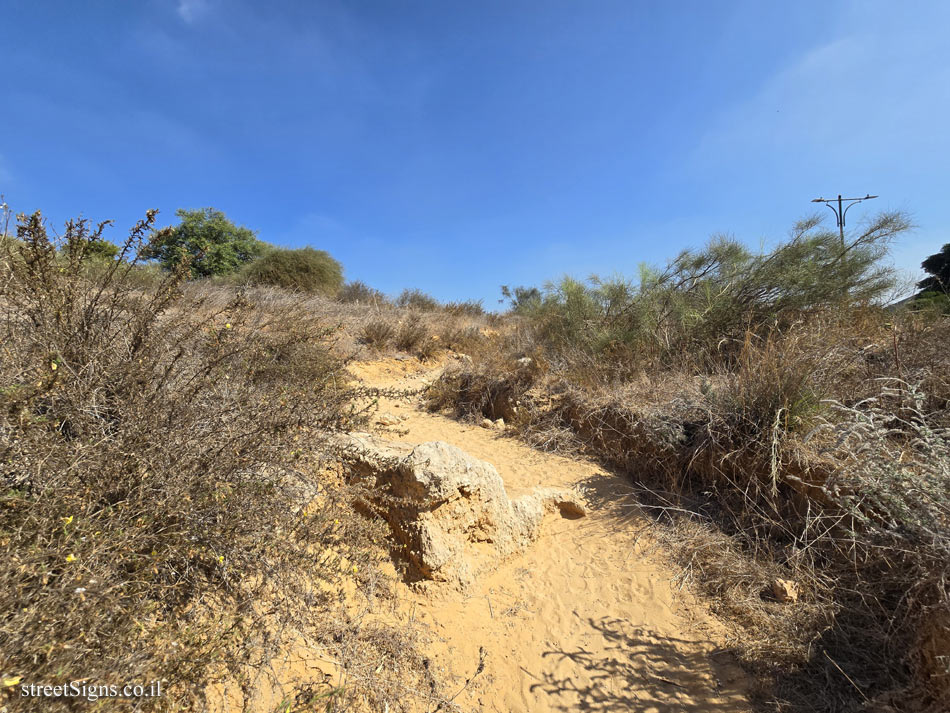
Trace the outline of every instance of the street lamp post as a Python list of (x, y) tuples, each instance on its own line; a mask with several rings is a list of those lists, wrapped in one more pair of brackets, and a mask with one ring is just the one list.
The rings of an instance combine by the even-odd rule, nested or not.
[[(823, 203), (835, 213), (839, 230), (842, 246), (844, 246), (844, 237), (845, 215), (850, 207), (865, 200), (874, 199), (879, 196), (866, 195), (864, 198), (844, 198), (839, 194), (836, 199), (830, 199), (816, 198), (811, 201), (815, 203)], [(837, 203), (837, 208), (832, 204)], [(847, 205), (842, 204), (847, 203)]]

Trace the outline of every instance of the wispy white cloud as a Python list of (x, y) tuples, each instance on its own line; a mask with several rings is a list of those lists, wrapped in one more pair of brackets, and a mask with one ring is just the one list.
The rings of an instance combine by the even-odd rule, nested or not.
[(692, 157), (700, 172), (725, 161), (735, 165), (786, 166), (848, 162), (855, 168), (876, 169), (884, 163), (906, 164), (908, 157), (944, 156), (950, 149), (950, 136), (943, 128), (944, 118), (950, 111), (950, 95), (944, 89), (950, 85), (950, 67), (945, 62), (947, 55), (941, 34), (922, 31), (926, 18), (907, 19), (905, 11), (891, 13), (882, 8), (882, 12), (853, 17), (834, 40), (811, 48), (762, 84), (757, 91), (715, 116)]
[(910, 152), (935, 149), (934, 140), (946, 145), (945, 132), (940, 130), (940, 122), (949, 107), (945, 93), (934, 90), (934, 86), (948, 86), (950, 72), (933, 66), (933, 84), (913, 80), (914, 69), (897, 58), (885, 58), (876, 53), (871, 39), (846, 38), (812, 50), (793, 66), (777, 74), (754, 96), (727, 111), (704, 137), (697, 153), (698, 159), (715, 159), (727, 155), (739, 160), (764, 159), (793, 152), (803, 159), (829, 154), (843, 158), (865, 153), (872, 148), (877, 156), (897, 157)]
[(178, 0), (177, 13), (182, 20), (187, 24), (191, 24), (199, 19), (206, 14), (210, 8), (210, 3), (206, 0)]
[(751, 176), (776, 192), (776, 211), (794, 200), (801, 200), (801, 213), (808, 209), (807, 197), (837, 192), (878, 193), (882, 199), (858, 208), (857, 217), (848, 216), (849, 227), (857, 227), (860, 216), (895, 209), (909, 211), (920, 229), (902, 237), (891, 253), (894, 265), (906, 275), (910, 285), (920, 277), (919, 262), (945, 242), (947, 213), (941, 206), (940, 186), (945, 185), (945, 168), (950, 157), (950, 136), (943, 127), (950, 110), (950, 56), (940, 32), (929, 29), (945, 26), (950, 14), (942, 8), (925, 17), (881, 5), (878, 12), (850, 17), (835, 38), (807, 49), (745, 97), (712, 116), (703, 135), (688, 158), (686, 173), (698, 184), (734, 200)]

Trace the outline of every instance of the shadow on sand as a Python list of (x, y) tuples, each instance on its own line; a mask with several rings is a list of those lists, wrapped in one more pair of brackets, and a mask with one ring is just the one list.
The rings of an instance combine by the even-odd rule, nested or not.
[[(748, 710), (741, 686), (743, 676), (727, 651), (710, 652), (695, 642), (661, 635), (649, 629), (634, 626), (623, 620), (607, 618), (587, 622), (607, 643), (606, 649), (595, 654), (581, 647), (574, 650), (549, 650), (542, 655), (550, 664), (531, 687), (532, 692), (546, 694), (554, 699), (553, 709), (568, 711), (587, 711), (600, 713), (626, 711), (665, 713), (732, 713)], [(558, 668), (570, 668), (579, 671), (575, 676), (559, 675)], [(570, 667), (558, 666), (566, 661)]]

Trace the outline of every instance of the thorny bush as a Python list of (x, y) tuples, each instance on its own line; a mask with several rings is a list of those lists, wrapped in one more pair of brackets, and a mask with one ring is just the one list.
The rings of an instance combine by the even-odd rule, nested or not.
[[(166, 697), (139, 701), (140, 709), (199, 710), (214, 678), (237, 680), (275, 654), (281, 631), (304, 636), (331, 628), (328, 611), (338, 605), (341, 578), (372, 578), (378, 556), (371, 541), (381, 535), (378, 525), (353, 514), (350, 496), (324, 462), (328, 434), (350, 427), (362, 417), (351, 406), (355, 395), (330, 349), (333, 333), (306, 311), (260, 309), (239, 292), (224, 306), (182, 289), (189, 267), (184, 263), (156, 284), (134, 279), (144, 253), (163, 233), (153, 230), (154, 210), (133, 228), (113, 262), (90, 271), (85, 260), (107, 226), (71, 220), (60, 239), (49, 238), (41, 215), (18, 216), (17, 238), (3, 238), (0, 281), (3, 345), (0, 355), (0, 604), (0, 654), (7, 710), (30, 708), (15, 683), (66, 683), (79, 678), (102, 684), (166, 680)], [(335, 693), (329, 704), (339, 711), (358, 696), (394, 710), (404, 710), (406, 672), (393, 696), (354, 690), (371, 685), (365, 677), (349, 676), (349, 690)], [(360, 634), (337, 625), (329, 649)], [(372, 667), (378, 680), (406, 663), (388, 661)], [(44, 700), (45, 709), (72, 709), (76, 700)]]

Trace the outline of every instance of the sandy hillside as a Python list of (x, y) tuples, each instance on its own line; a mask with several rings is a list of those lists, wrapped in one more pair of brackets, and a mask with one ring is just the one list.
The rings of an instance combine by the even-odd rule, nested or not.
[[(623, 481), (591, 463), (540, 453), (498, 431), (466, 424), (421, 410), (408, 399), (380, 401), (379, 416), (396, 416), (398, 424), (377, 427), (378, 435), (412, 444), (441, 439), (495, 465), (512, 497), (540, 486), (579, 486), (588, 492), (592, 511), (579, 520), (548, 515), (540, 538), (523, 554), (508, 559), (464, 594), (446, 587), (421, 593), (401, 586), (407, 615), (428, 624), (437, 637), (431, 652), (433, 660), (460, 693), (453, 701), (463, 709), (508, 712), (609, 711), (726, 713), (750, 710), (746, 697), (747, 680), (739, 667), (719, 645), (725, 634), (701, 604), (674, 583), (674, 574), (650, 548), (649, 538), (631, 503), (619, 503), (615, 493), (623, 493)], [(351, 365), (353, 374), (372, 387), (418, 388), (438, 373), (413, 361), (388, 360)], [(482, 651), (485, 670), (462, 690), (477, 667)]]

